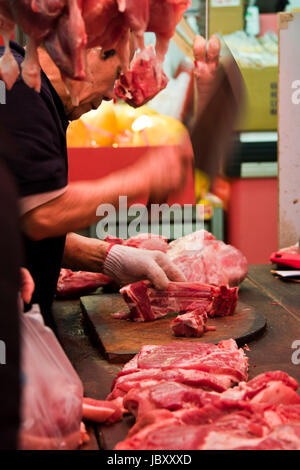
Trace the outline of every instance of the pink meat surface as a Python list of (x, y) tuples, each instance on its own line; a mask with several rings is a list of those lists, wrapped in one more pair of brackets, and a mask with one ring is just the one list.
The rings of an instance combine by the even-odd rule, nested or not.
[(75, 298), (86, 293), (91, 292), (95, 290), (100, 287), (107, 285), (112, 282), (112, 279), (105, 275), (100, 273), (87, 272), (83, 271), (79, 271), (73, 272), (72, 270), (61, 268), (60, 275), (58, 280), (56, 296), (61, 299), (68, 299)]
[(209, 392), (176, 382), (168, 381), (162, 381), (157, 384), (143, 389), (138, 388), (132, 388), (124, 398), (124, 406), (139, 419), (146, 413), (154, 409), (166, 409), (171, 411), (198, 406), (200, 408), (209, 404), (218, 402), (218, 400), (229, 401), (250, 401), (253, 403), (265, 403), (271, 405), (300, 405), (300, 397), (296, 392), (298, 385), (294, 379), (284, 372), (280, 371), (273, 371), (275, 372), (264, 373), (253, 379), (247, 383), (243, 382), (233, 388), (229, 389), (222, 393)]
[(200, 310), (200, 313), (198, 310), (194, 310), (185, 314), (179, 315), (171, 322), (171, 328), (175, 336), (194, 337), (200, 337), (207, 331), (213, 331), (217, 328), (213, 326), (208, 327), (206, 324), (208, 317), (205, 311)]
[(221, 341), (218, 345), (207, 343), (186, 342), (182, 343), (175, 342), (163, 345), (150, 345), (142, 347), (141, 351), (125, 365), (123, 369), (116, 377), (112, 386), (112, 391), (107, 399), (112, 399), (126, 395), (130, 390), (137, 387), (141, 389), (154, 385), (162, 381), (171, 381), (210, 391), (222, 392), (240, 381), (245, 381), (247, 378), (248, 360), (243, 350), (238, 348), (234, 340)]
[(223, 396), (230, 399), (249, 400), (256, 403), (267, 403), (276, 405), (281, 404), (300, 404), (300, 397), (296, 392), (298, 385), (297, 381), (286, 373), (282, 371), (271, 371), (269, 372), (260, 374), (249, 382), (240, 382), (240, 384), (232, 389), (225, 392)]
[(227, 450), (250, 449), (300, 449), (300, 405), (282, 405), (276, 406), (261, 404), (259, 405), (241, 401), (217, 399), (200, 408), (192, 408), (169, 412), (165, 410), (154, 410), (143, 416), (139, 423), (126, 439), (115, 447), (116, 450), (134, 449), (153, 450)]
[(105, 400), (98, 400), (86, 397), (83, 397), (83, 404), (82, 413), (83, 419), (99, 423), (104, 423), (110, 424), (118, 421), (122, 419), (123, 413), (125, 411), (123, 405), (123, 400), (119, 398), (111, 401)]
[(144, 105), (160, 91), (166, 87), (169, 80), (168, 79), (163, 70), (162, 63), (158, 61), (151, 44), (140, 52), (136, 54), (130, 65), (130, 69), (121, 75), (115, 86), (115, 90), (114, 90), (116, 97), (122, 99), (132, 106), (137, 107)]
[(168, 248), (167, 238), (159, 235), (148, 233), (142, 233), (138, 235), (130, 238), (126, 240), (108, 235), (104, 240), (105, 241), (112, 244), (119, 244), (133, 247), (143, 249), (163, 251), (161, 252), (167, 252)]
[[(233, 314), (237, 303), (238, 295), (238, 288), (228, 288), (225, 286), (217, 286), (207, 285), (200, 283), (170, 282), (166, 291), (160, 291), (152, 287), (150, 281), (141, 281), (125, 286), (120, 291), (130, 310), (130, 318), (135, 321), (151, 321), (164, 316), (172, 312), (186, 313), (194, 310), (205, 311), (210, 317), (217, 316), (221, 316)], [(128, 318), (127, 313), (124, 317)]]
[(163, 59), (168, 49), (169, 41), (175, 33), (176, 26), (180, 20), (185, 11), (191, 4), (191, 0), (168, 0), (164, 1), (158, 0), (150, 0), (150, 19), (147, 27), (147, 31), (155, 32), (157, 40), (156, 46), (158, 58)]
[(187, 369), (174, 368), (166, 370), (157, 369), (141, 369), (129, 374), (119, 375), (114, 382), (112, 391), (108, 397), (109, 400), (125, 396), (131, 389), (136, 388), (143, 389), (161, 382), (164, 381), (171, 381), (188, 385), (197, 388), (219, 392), (223, 392), (237, 382), (237, 378), (229, 374), (215, 374), (193, 369), (185, 370)]
[(234, 340), (221, 341), (218, 345), (207, 343), (188, 342), (180, 343), (174, 342), (162, 345), (152, 346), (143, 346), (138, 356), (137, 362), (139, 369), (158, 368), (163, 370), (173, 368), (190, 369), (194, 369), (215, 374), (221, 374), (230, 375), (236, 378), (236, 382), (247, 379), (247, 375), (248, 361), (243, 349), (239, 348)]
[[(41, 83), (39, 58), (37, 52), (38, 45), (43, 44), (60, 71), (74, 102), (77, 98), (76, 89), (66, 77), (77, 80), (84, 80), (88, 75), (86, 56), (86, 49), (100, 47), (104, 50), (115, 49), (120, 56), (124, 72), (121, 90), (119, 94), (136, 106), (141, 105), (165, 87), (168, 79), (163, 72), (162, 65), (170, 40), (183, 13), (190, 4), (190, 0), (23, 0), (0, 0), (0, 33), (4, 37), (6, 52), (4, 60), (0, 60), (0, 75), (9, 89), (13, 86), (19, 74), (18, 66), (9, 48), (9, 39), (13, 33), (16, 23), (28, 36), (28, 44), (25, 60), (22, 66), (22, 76), (27, 84), (39, 91)], [(153, 31), (157, 36), (156, 54), (144, 45), (143, 35), (145, 31)], [(141, 50), (134, 59), (128, 72), (130, 57), (130, 38), (133, 34), (135, 50)]]
[(169, 243), (168, 253), (172, 260), (181, 270), (189, 282), (201, 282), (211, 284), (219, 285), (238, 286), (246, 276), (248, 271), (248, 265), (247, 260), (243, 254), (236, 248), (221, 241), (215, 239), (213, 235), (203, 229)]

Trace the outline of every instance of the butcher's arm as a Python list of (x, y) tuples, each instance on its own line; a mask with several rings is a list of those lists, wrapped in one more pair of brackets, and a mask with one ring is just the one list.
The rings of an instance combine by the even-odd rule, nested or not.
[(167, 147), (162, 155), (157, 151), (149, 151), (147, 155), (130, 167), (119, 171), (99, 180), (73, 183), (69, 184), (62, 195), (45, 203), (26, 213), (22, 218), (22, 228), (26, 235), (33, 240), (40, 240), (45, 238), (61, 236), (71, 232), (77, 232), (95, 223), (100, 217), (95, 214), (100, 204), (110, 204), (117, 208), (120, 196), (126, 196), (128, 205), (138, 198), (142, 197), (151, 198), (159, 202), (164, 202), (172, 192), (179, 190), (185, 182), (187, 163), (191, 155), (183, 148)]
[(185, 282), (185, 278), (179, 269), (174, 265), (166, 254), (159, 251), (140, 249), (119, 245), (111, 245), (102, 241), (81, 236), (75, 233), (71, 233), (67, 235), (63, 261), (63, 266), (77, 270), (100, 271), (112, 278), (120, 285), (123, 285), (143, 279), (149, 279), (157, 289), (166, 289), (170, 280), (171, 281)]
[(111, 204), (117, 208), (119, 201), (119, 196), (127, 196), (128, 204), (138, 197), (147, 194), (147, 185), (143, 185), (141, 180), (136, 174), (126, 175), (123, 179), (120, 171), (120, 174), (98, 180), (85, 182), (72, 183), (68, 185), (65, 192), (60, 196), (26, 213), (22, 218), (22, 227), (27, 236), (34, 240), (40, 240), (45, 238), (61, 236), (73, 231), (75, 232), (83, 229), (95, 223), (100, 218), (96, 214), (97, 209), (100, 204)]
[(69, 268), (75, 270), (80, 270), (94, 272), (102, 271), (107, 251), (110, 245), (104, 241), (79, 235), (75, 233), (69, 233), (66, 238), (62, 267)]

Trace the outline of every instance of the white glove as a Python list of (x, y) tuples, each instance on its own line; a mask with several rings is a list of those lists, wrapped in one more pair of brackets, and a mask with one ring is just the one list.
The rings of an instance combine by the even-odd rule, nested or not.
[(141, 280), (149, 280), (158, 289), (162, 290), (166, 289), (170, 281), (186, 282), (186, 280), (180, 270), (173, 264), (168, 255), (160, 251), (140, 249), (118, 245), (114, 245), (109, 252), (104, 263), (103, 273), (116, 280), (119, 284), (124, 285)]

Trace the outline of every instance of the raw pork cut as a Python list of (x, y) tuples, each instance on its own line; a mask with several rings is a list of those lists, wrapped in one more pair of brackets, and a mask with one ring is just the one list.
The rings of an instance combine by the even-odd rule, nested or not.
[(107, 399), (110, 400), (120, 397), (124, 397), (131, 389), (135, 389), (137, 388), (141, 390), (150, 386), (155, 385), (161, 382), (171, 381), (188, 385), (193, 387), (211, 391), (222, 392), (226, 390), (238, 381), (236, 378), (229, 374), (216, 374), (194, 369), (171, 368), (166, 370), (155, 368), (153, 369), (139, 369), (131, 373), (123, 375), (119, 374), (114, 382), (112, 392), (108, 395)]
[(239, 385), (230, 390), (227, 390), (222, 396), (229, 399), (248, 401), (249, 400), (254, 403), (266, 403), (275, 405), (284, 404), (300, 404), (300, 397), (296, 392), (298, 385), (297, 381), (286, 373), (280, 370), (278, 371), (272, 371), (260, 374), (249, 382), (240, 382)]
[(297, 381), (284, 372), (280, 371), (275, 371), (262, 374), (248, 382), (242, 382), (237, 386), (222, 393), (209, 392), (179, 383), (163, 381), (155, 385), (142, 389), (138, 388), (133, 388), (125, 395), (123, 403), (125, 408), (134, 415), (139, 418), (153, 409), (166, 409), (172, 411), (184, 408), (196, 407), (202, 407), (211, 403), (215, 403), (219, 400), (235, 400), (250, 401), (253, 403), (266, 403), (274, 405), (284, 404), (289, 405), (295, 404), (300, 405), (300, 397), (296, 392), (298, 385)]
[(108, 285), (113, 280), (101, 273), (95, 273), (91, 272), (79, 271), (73, 272), (73, 270), (61, 268), (60, 274), (57, 285), (56, 297), (60, 299), (69, 299), (76, 298), (83, 294), (91, 292), (102, 286)]
[(160, 0), (150, 0), (150, 16), (147, 31), (155, 32), (157, 40), (156, 47), (157, 55), (159, 60), (163, 61), (168, 49), (169, 42), (175, 32), (176, 27), (186, 9), (191, 5), (191, 0), (168, 0), (164, 1)]
[(239, 348), (234, 340), (224, 340), (215, 345), (210, 343), (188, 342), (174, 342), (161, 345), (146, 346), (142, 347), (137, 359), (138, 368), (144, 369), (153, 368), (169, 369), (172, 368), (195, 369), (217, 374), (226, 374), (231, 375), (236, 378), (236, 382), (247, 379), (247, 373), (248, 361), (243, 350)]
[[(219, 316), (223, 316), (233, 314), (237, 303), (238, 295), (238, 288), (228, 288), (225, 286), (212, 286), (199, 283), (170, 282), (166, 291), (161, 291), (154, 288), (149, 281), (140, 281), (126, 286), (120, 290), (130, 310), (130, 314), (124, 312), (124, 318), (129, 318), (135, 321), (152, 321), (173, 312), (185, 313), (194, 310), (205, 311), (210, 317)], [(120, 312), (116, 318), (121, 318)]]
[(300, 405), (281, 405), (277, 406), (265, 404), (259, 405), (241, 401), (217, 400), (216, 403), (210, 403), (200, 408), (190, 408), (172, 412), (165, 410), (154, 410), (143, 416), (139, 427), (135, 428), (136, 432), (115, 447), (115, 450), (135, 450), (139, 449), (148, 450), (244, 450), (249, 449), (284, 450), (300, 449)]
[(126, 411), (123, 406), (123, 400), (119, 398), (111, 401), (103, 400), (98, 400), (86, 397), (83, 397), (83, 404), (82, 413), (83, 419), (95, 422), (111, 424), (118, 421), (122, 419), (124, 411)]
[[(82, 0), (38, 0), (34, 1), (26, 0), (0, 0), (0, 33), (4, 36), (7, 58), (10, 58), (10, 67), (4, 69), (0, 63), (0, 75), (10, 89), (18, 76), (13, 57), (9, 55), (9, 40), (15, 23), (19, 25), (23, 32), (28, 35), (28, 45), (24, 61), (22, 65), (22, 74), (24, 81), (39, 92), (41, 82), (39, 61), (37, 51), (38, 46), (43, 42), (48, 52), (63, 74), (76, 79), (85, 79), (85, 73), (84, 67), (85, 63), (86, 30), (81, 13)], [(8, 26), (12, 24), (12, 30)]]
[(116, 83), (114, 92), (117, 97), (124, 100), (130, 105), (134, 107), (138, 107), (144, 105), (156, 95), (160, 91), (165, 88), (169, 80), (163, 71), (162, 64), (158, 61), (151, 44), (140, 52), (136, 54), (131, 63), (130, 68), (127, 72), (122, 74)]
[(243, 350), (238, 348), (235, 340), (225, 340), (216, 345), (208, 343), (186, 342), (182, 343), (174, 342), (162, 345), (150, 345), (142, 347), (139, 353), (125, 365), (120, 373), (116, 377), (112, 386), (112, 392), (107, 399), (113, 399), (124, 395), (132, 388), (144, 388), (164, 380), (190, 385), (194, 387), (222, 392), (238, 382), (247, 380), (248, 360)]
[(179, 267), (189, 282), (201, 282), (209, 284), (234, 286), (238, 286), (246, 276), (248, 271), (248, 265), (247, 260), (243, 254), (237, 249), (218, 240), (210, 233), (204, 230), (201, 230), (175, 240), (169, 244), (168, 253), (173, 262)]
[(185, 314), (179, 315), (171, 322), (171, 327), (173, 332), (175, 336), (194, 337), (200, 337), (207, 331), (213, 331), (217, 328), (213, 326), (208, 327), (206, 324), (208, 317), (205, 311), (194, 310)]
[[(79, 102), (72, 80), (84, 80), (88, 77), (86, 49), (100, 46), (103, 50), (116, 49), (121, 59), (124, 75), (123, 81), (129, 80), (125, 78), (129, 67), (130, 55), (130, 35), (134, 37), (134, 50), (140, 48), (143, 59), (134, 58), (131, 69), (134, 76), (130, 86), (131, 96), (128, 92), (123, 96), (138, 107), (161, 90), (167, 83), (167, 79), (163, 72), (162, 65), (169, 42), (183, 13), (190, 4), (190, 0), (33, 0), (0, 0), (0, 32), (3, 36), (6, 48), (4, 56), (0, 59), (0, 76), (11, 89), (19, 74), (19, 68), (9, 48), (9, 40), (17, 23), (28, 37), (28, 45), (22, 68), (22, 75), (25, 82), (39, 92), (41, 83), (39, 59), (37, 49), (42, 43), (60, 71), (75, 105)], [(144, 46), (143, 34), (146, 30), (154, 32), (157, 36), (156, 54), (150, 53)], [(151, 58), (148, 64), (145, 58), (150, 54)], [(141, 73), (141, 79), (137, 78), (137, 73)], [(139, 87), (135, 91), (135, 84)]]
[(168, 248), (167, 238), (160, 235), (153, 234), (149, 233), (141, 233), (141, 234), (131, 237), (126, 240), (108, 235), (104, 240), (105, 241), (112, 244), (119, 244), (132, 247), (151, 250), (156, 250), (164, 252), (167, 252)]

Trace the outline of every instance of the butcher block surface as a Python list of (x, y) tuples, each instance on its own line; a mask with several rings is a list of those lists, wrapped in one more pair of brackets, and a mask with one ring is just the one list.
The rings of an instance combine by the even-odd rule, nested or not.
[(262, 314), (253, 307), (239, 301), (235, 313), (225, 317), (216, 317), (208, 320), (207, 325), (216, 327), (216, 331), (209, 331), (199, 338), (174, 337), (170, 325), (172, 320), (178, 315), (174, 312), (152, 322), (135, 322), (113, 318), (111, 314), (120, 311), (128, 311), (127, 305), (119, 294), (101, 294), (81, 297), (81, 305), (87, 331), (91, 338), (108, 361), (115, 363), (124, 363), (137, 354), (143, 345), (154, 344), (162, 344), (170, 342), (198, 341), (216, 343), (224, 339), (234, 338), (240, 346), (258, 337), (265, 330), (266, 322)]

